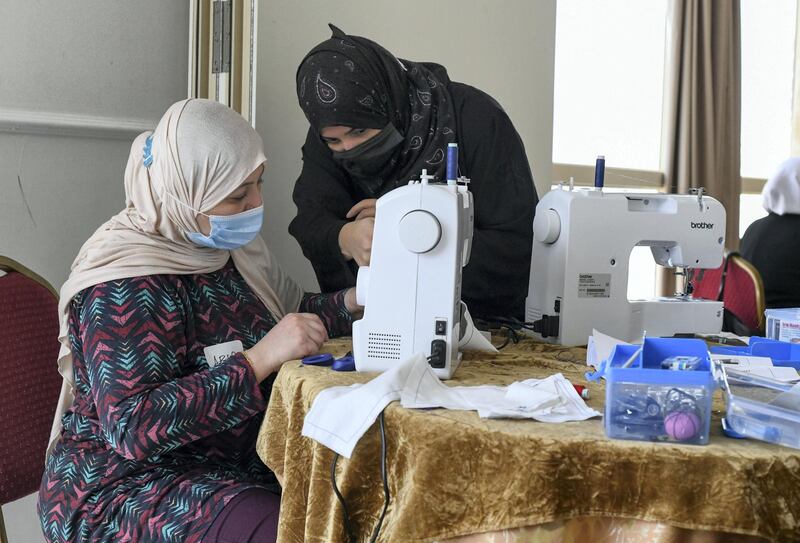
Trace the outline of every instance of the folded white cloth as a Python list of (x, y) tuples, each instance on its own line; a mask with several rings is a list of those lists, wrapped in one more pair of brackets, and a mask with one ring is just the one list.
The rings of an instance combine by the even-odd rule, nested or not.
[(422, 408), (441, 407), (449, 409), (474, 410), (483, 418), (529, 418), (543, 422), (563, 422), (573, 420), (584, 420), (601, 414), (588, 407), (575, 390), (571, 383), (559, 373), (543, 379), (531, 379), (514, 383), (508, 387), (491, 385), (450, 387), (444, 385), (426, 364), (416, 364), (412, 366), (405, 383), (400, 393), (401, 406), (408, 408)]
[(425, 358), (418, 354), (365, 384), (346, 387), (332, 387), (323, 391), (318, 395), (305, 419), (302, 433), (348, 458), (360, 438), (372, 424), (388, 403), (399, 399), (405, 408), (429, 408), (440, 407), (448, 409), (475, 410), (482, 418), (530, 418), (544, 422), (561, 422), (586, 419), (602, 415), (585, 404), (569, 381), (559, 373), (544, 379), (531, 379), (514, 383), (507, 387), (490, 385), (450, 387), (443, 384), (433, 372)]
[(328, 388), (318, 394), (304, 420), (302, 435), (311, 438), (328, 447), (343, 456), (349, 458), (353, 449), (360, 438), (372, 424), (383, 409), (392, 401), (399, 399), (401, 389), (406, 381), (408, 373), (415, 364), (423, 364), (427, 366), (427, 360), (420, 354), (416, 354), (406, 361), (387, 371), (365, 384), (358, 384)]

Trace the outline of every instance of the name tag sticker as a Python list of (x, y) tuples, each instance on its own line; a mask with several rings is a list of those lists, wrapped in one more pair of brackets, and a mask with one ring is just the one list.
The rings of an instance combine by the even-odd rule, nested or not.
[(205, 355), (209, 368), (213, 368), (222, 362), (235, 354), (243, 351), (243, 345), (241, 341), (237, 340), (206, 347), (204, 350)]

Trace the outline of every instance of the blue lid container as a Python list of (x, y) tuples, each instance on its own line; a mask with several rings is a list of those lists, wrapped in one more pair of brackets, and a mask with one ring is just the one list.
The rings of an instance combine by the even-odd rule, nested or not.
[[(616, 346), (605, 368), (606, 388), (606, 401), (604, 423), (606, 434), (611, 438), (698, 444), (707, 444), (710, 425), (712, 395), (715, 388), (715, 381), (711, 369), (711, 363), (705, 342), (697, 339), (646, 338), (642, 346), (632, 345), (620, 345)], [(692, 369), (678, 370), (662, 368), (662, 363), (675, 357), (691, 358), (696, 361)]]
[(793, 367), (800, 370), (800, 344), (793, 343), (755, 336), (750, 338), (750, 345), (737, 347), (711, 347), (711, 353), (718, 354), (740, 356), (758, 356), (771, 358), (774, 366), (784, 366)]

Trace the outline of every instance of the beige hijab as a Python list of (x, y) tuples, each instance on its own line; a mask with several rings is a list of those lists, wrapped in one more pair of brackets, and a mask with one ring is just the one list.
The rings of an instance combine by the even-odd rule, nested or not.
[[(260, 236), (243, 248), (230, 251), (200, 247), (189, 241), (185, 233), (199, 231), (194, 210), (206, 211), (214, 207), (244, 182), (250, 174), (266, 161), (260, 136), (242, 117), (227, 107), (213, 101), (193, 99), (172, 104), (153, 131), (140, 134), (133, 142), (125, 173), (126, 208), (104, 224), (84, 243), (60, 292), (60, 348), (58, 366), (64, 380), (50, 439), (49, 452), (60, 435), (62, 415), (72, 406), (74, 381), (68, 335), (68, 308), (73, 297), (85, 288), (107, 281), (154, 274), (194, 274), (212, 272), (222, 268), (231, 256), (238, 270), (251, 288), (277, 318), (298, 309), (303, 292), (280, 268)], [(148, 168), (143, 164), (143, 150), (147, 137), (152, 135), (152, 162)]]

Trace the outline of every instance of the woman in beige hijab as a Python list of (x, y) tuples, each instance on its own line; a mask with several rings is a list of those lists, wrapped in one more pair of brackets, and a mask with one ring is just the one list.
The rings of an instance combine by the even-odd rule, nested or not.
[(61, 350), (58, 367), (64, 377), (61, 408), (54, 424), (53, 442), (39, 496), (39, 515), (47, 541), (274, 541), (280, 500), (276, 478), (259, 460), (253, 447), (276, 372), (284, 362), (315, 353), (329, 336), (348, 333), (356, 307), (353, 289), (325, 295), (307, 295), (280, 269), (259, 234), (263, 215), (261, 181), (265, 163), (261, 139), (243, 118), (225, 106), (207, 100), (185, 100), (170, 107), (154, 131), (135, 138), (125, 173), (126, 208), (99, 228), (83, 246), (61, 291)]

